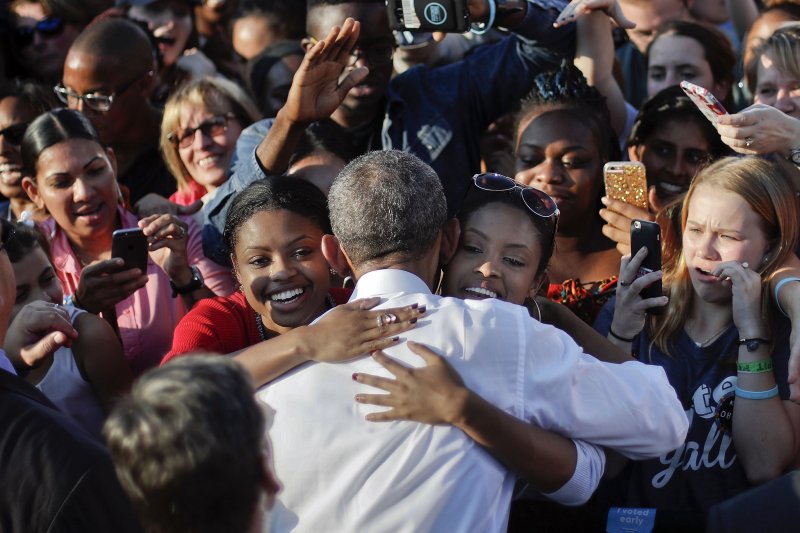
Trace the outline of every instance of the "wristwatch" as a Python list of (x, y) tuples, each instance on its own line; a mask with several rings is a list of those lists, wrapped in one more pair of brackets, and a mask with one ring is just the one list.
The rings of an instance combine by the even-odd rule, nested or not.
[(761, 344), (770, 344), (770, 340), (763, 338), (743, 338), (738, 340), (738, 344), (746, 346), (748, 352), (754, 352), (759, 348)]
[(197, 290), (203, 286), (204, 282), (202, 274), (197, 266), (192, 264), (191, 269), (193, 276), (189, 283), (181, 287), (176, 286), (174, 282), (170, 279), (170, 284), (172, 291), (172, 297), (174, 298), (179, 295), (188, 294)]
[(800, 167), (800, 148), (794, 148), (796, 149), (791, 150), (790, 154), (788, 158), (790, 162), (791, 162), (797, 166)]

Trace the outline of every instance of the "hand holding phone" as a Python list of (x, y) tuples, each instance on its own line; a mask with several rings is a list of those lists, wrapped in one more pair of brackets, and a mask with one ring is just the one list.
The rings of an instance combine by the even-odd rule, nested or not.
[(627, 162), (618, 161), (605, 163), (603, 170), (606, 193), (608, 197), (643, 209), (648, 210), (646, 171), (644, 165), (640, 162)]
[[(653, 272), (661, 270), (661, 252), (660, 227), (657, 223), (636, 219), (631, 222), (631, 253), (633, 258), (643, 247), (647, 249), (647, 254), (637, 272), (636, 279)], [(659, 298), (662, 294), (662, 283), (660, 279), (641, 290), (640, 295), (642, 299)], [(645, 311), (650, 314), (659, 314), (663, 311), (664, 307), (651, 307)]]
[(138, 268), (143, 273), (147, 272), (148, 246), (147, 240), (141, 228), (128, 228), (114, 231), (112, 235), (112, 258), (122, 258), (125, 264), (126, 269)]
[(681, 88), (704, 115), (712, 124), (716, 125), (719, 116), (728, 114), (725, 108), (713, 94), (705, 88), (691, 83), (687, 81), (683, 81), (679, 84)]
[(463, 33), (469, 29), (469, 12), (467, 6), (467, 0), (385, 0), (391, 29), (398, 31)]

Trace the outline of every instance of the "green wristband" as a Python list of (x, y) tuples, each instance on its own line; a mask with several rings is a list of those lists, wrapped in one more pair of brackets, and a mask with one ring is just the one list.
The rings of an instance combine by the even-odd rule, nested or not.
[(769, 372), (773, 370), (773, 362), (771, 358), (762, 360), (747, 362), (741, 362), (737, 363), (737, 371), (741, 373), (757, 374)]

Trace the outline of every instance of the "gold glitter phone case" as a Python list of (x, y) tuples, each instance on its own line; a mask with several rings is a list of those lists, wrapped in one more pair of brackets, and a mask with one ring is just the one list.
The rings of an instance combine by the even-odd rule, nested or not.
[(606, 194), (609, 198), (648, 210), (647, 195), (647, 187), (645, 167), (641, 162), (607, 162), (603, 169)]

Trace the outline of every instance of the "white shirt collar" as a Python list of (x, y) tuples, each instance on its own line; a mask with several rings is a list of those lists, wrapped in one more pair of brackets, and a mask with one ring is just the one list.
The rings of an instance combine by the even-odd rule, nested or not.
[(413, 273), (398, 269), (381, 269), (366, 273), (359, 279), (349, 301), (376, 296), (395, 296), (403, 294), (431, 294), (431, 290), (423, 280)]

